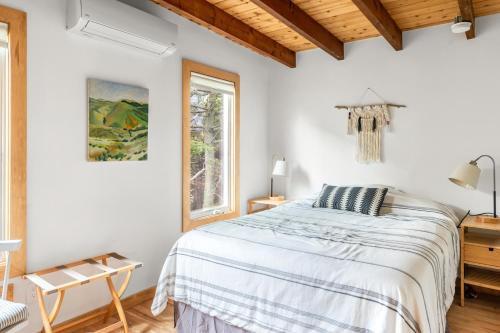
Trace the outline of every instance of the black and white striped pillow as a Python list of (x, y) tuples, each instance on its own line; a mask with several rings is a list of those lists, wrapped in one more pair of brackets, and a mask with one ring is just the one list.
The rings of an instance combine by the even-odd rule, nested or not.
[(388, 190), (387, 188), (350, 187), (345, 187), (333, 186), (325, 184), (317, 199), (313, 204), (313, 208), (327, 208), (350, 211), (373, 216), (378, 216), (386, 194)]

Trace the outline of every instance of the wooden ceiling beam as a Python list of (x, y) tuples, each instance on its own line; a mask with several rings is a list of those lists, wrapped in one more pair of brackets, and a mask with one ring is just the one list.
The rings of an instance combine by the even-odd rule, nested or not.
[(237, 43), (253, 50), (260, 54), (271, 58), (289, 67), (296, 68), (296, 53), (260, 32), (215, 6), (204, 0), (150, 0), (153, 2), (170, 10), (179, 15), (189, 19), (218, 33)]
[(475, 18), (473, 5), (472, 0), (458, 0), (459, 7), (460, 11), (460, 15), (462, 16), (463, 20), (468, 21), (472, 23), (471, 28), (470, 30), (465, 33), (467, 38), (467, 39), (471, 39), (475, 38)]
[(364, 15), (374, 26), (379, 32), (392, 46), (397, 51), (402, 50), (403, 48), (402, 32), (393, 19), (379, 0), (352, 0), (354, 3)]
[(252, 2), (259, 6), (271, 15), (288, 26), (302, 36), (337, 59), (340, 60), (344, 59), (344, 44), (330, 32), (291, 1), (289, 0), (252, 0)]

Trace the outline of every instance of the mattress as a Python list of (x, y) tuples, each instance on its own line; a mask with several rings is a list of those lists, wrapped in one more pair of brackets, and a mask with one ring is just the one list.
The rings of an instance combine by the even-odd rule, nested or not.
[(459, 257), (459, 246), (456, 217), (450, 209), (437, 203), (392, 191), (387, 196), (379, 217), (373, 217), (344, 211), (312, 207), (312, 199), (296, 201), (266, 211), (204, 226), (187, 233), (178, 240), (168, 255), (160, 276), (152, 311), (156, 316), (165, 309), (169, 297), (199, 312), (218, 319), (237, 328), (250, 332), (445, 332), (447, 311), (453, 300)]

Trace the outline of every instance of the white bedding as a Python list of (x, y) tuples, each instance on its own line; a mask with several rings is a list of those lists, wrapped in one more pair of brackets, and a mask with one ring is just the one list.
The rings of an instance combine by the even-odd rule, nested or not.
[(415, 199), (402, 193), (388, 192), (380, 217), (373, 217), (342, 211), (311, 207), (312, 200), (297, 201), (263, 212), (205, 226), (187, 233), (178, 240), (168, 256), (159, 279), (157, 291), (151, 310), (156, 315), (165, 309), (168, 297), (188, 304), (200, 311), (252, 332), (434, 332), (445, 332), (447, 311), (453, 299), (459, 257), (457, 219), (451, 210), (434, 202)]

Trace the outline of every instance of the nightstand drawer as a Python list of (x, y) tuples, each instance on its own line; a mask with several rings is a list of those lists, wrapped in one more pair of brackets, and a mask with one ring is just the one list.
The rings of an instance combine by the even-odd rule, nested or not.
[(464, 260), (469, 263), (474, 263), (486, 265), (491, 266), (498, 266), (500, 269), (500, 249), (496, 248), (492, 248), (468, 244), (464, 244)]

